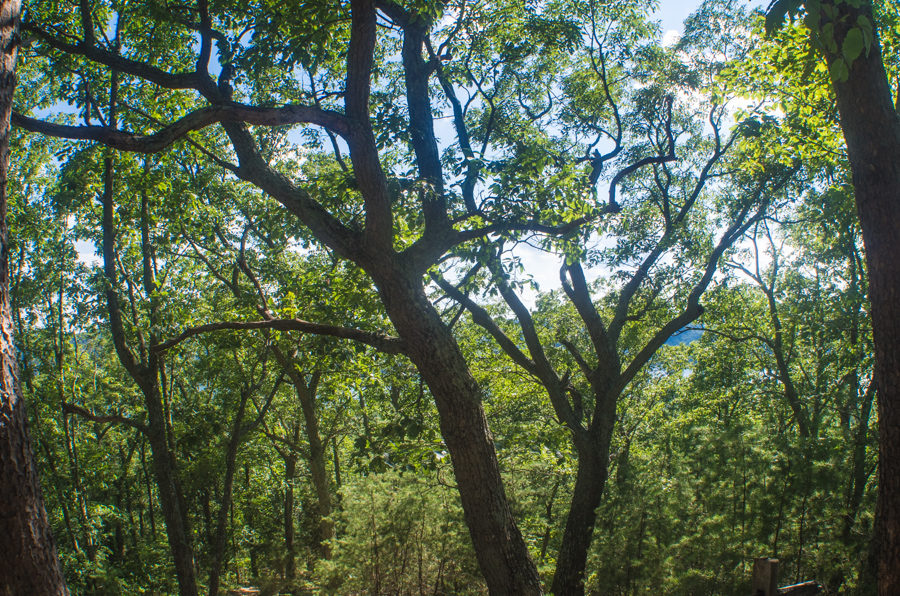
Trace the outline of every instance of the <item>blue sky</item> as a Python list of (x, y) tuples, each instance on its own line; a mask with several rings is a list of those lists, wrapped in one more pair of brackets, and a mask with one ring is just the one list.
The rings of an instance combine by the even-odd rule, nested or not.
[[(701, 4), (701, 0), (660, 0), (660, 4), (659, 8), (655, 13), (655, 17), (661, 21), (663, 35), (670, 30), (683, 31), (683, 20), (688, 16)], [(768, 0), (738, 0), (750, 8), (762, 7), (765, 8), (769, 4)]]

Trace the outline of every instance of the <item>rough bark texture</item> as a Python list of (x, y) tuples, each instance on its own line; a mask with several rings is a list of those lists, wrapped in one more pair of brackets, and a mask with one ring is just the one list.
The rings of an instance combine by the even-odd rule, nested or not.
[[(875, 376), (878, 380), (879, 454), (879, 500), (877, 517), (880, 522), (880, 536), (878, 572), (879, 594), (884, 596), (900, 594), (900, 259), (897, 254), (900, 243), (900, 123), (891, 98), (891, 90), (884, 68), (878, 39), (872, 47), (851, 63), (847, 81), (834, 80), (833, 84), (849, 158), (856, 201), (866, 251), (875, 353)], [(841, 47), (848, 28), (855, 25), (857, 16), (863, 13), (872, 19), (872, 3), (866, 1), (860, 9), (854, 9), (847, 3), (836, 4), (839, 17), (847, 17), (846, 21), (837, 21), (835, 27), (836, 47)], [(829, 63), (834, 63), (836, 56), (827, 56)]]
[(577, 475), (563, 537), (557, 559), (551, 592), (555, 596), (581, 596), (585, 593), (584, 582), (587, 554), (590, 549), (596, 518), (596, 510), (600, 505), (608, 474), (609, 448), (612, 433), (604, 433), (601, 445), (581, 446), (582, 441), (576, 441), (578, 457)]
[(480, 388), (471, 373), (460, 349), (450, 331), (426, 297), (420, 282), (404, 281), (395, 278), (392, 283), (379, 282), (382, 297), (388, 313), (402, 338), (408, 342), (411, 357), (434, 397), (440, 417), (441, 432), (449, 451), (466, 520), (480, 567), (492, 596), (528, 596), (542, 594), (540, 579), (523, 538), (509, 508), (494, 446), (482, 405)]
[(20, 387), (13, 336), (13, 321), (10, 308), (8, 261), (7, 192), (7, 176), (9, 161), (10, 116), (15, 85), (16, 42), (21, 4), (18, 0), (0, 2), (0, 142), (0, 595), (66, 595), (68, 591), (63, 577), (45, 509), (27, 425), (27, 413)]

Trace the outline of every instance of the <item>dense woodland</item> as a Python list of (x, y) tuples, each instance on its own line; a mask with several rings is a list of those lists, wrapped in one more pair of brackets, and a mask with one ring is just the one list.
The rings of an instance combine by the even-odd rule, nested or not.
[(864, 59), (881, 63), (900, 103), (900, 6), (895, 2), (776, 2), (767, 19), (738, 0), (706, 0), (685, 23), (683, 36), (663, 42), (653, 0), (241, 1), (37, 0), (23, 4), (9, 167), (9, 296), (20, 382), (47, 515), (67, 588), (73, 594), (219, 594), (240, 586), (287, 594), (747, 595), (754, 556), (780, 558), (782, 584), (818, 579), (827, 594), (874, 594), (878, 578), (878, 407), (867, 256), (836, 94)]

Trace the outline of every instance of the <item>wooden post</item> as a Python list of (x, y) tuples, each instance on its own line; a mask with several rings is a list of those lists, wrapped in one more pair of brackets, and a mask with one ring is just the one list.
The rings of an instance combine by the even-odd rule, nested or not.
[(764, 558), (755, 558), (754, 563), (752, 582), (752, 596), (776, 596), (778, 593), (778, 559)]

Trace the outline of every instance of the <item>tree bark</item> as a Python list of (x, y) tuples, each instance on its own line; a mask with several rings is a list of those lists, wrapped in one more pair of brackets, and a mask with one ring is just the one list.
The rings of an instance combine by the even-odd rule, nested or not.
[[(900, 122), (893, 103), (891, 90), (883, 64), (879, 40), (876, 35), (873, 45), (850, 64), (847, 80), (832, 79), (849, 160), (858, 213), (866, 252), (875, 354), (875, 376), (878, 380), (879, 458), (879, 494), (877, 518), (881, 526), (879, 530), (878, 594), (884, 596), (900, 594), (900, 306), (900, 259), (896, 256), (900, 241)], [(832, 3), (837, 13), (834, 23), (835, 42), (840, 49), (847, 33), (862, 14), (874, 22), (871, 0), (854, 9), (850, 2)], [(830, 67), (840, 58), (834, 55), (826, 55)]]
[(296, 576), (296, 553), (294, 537), (295, 533), (294, 528), (294, 483), (296, 475), (296, 470), (297, 456), (291, 453), (285, 460), (285, 485), (283, 520), (284, 529), (285, 551), (284, 573), (286, 579), (293, 580)]
[(563, 537), (558, 555), (551, 591), (554, 596), (581, 596), (585, 593), (584, 582), (586, 563), (596, 519), (596, 510), (600, 505), (608, 474), (609, 449), (612, 432), (601, 437), (598, 445), (587, 445), (584, 440), (575, 440), (578, 456), (577, 475)]
[(163, 514), (164, 522), (179, 584), (179, 595), (184, 596), (198, 596), (196, 579), (193, 549), (190, 542), (190, 534), (184, 522), (185, 518), (182, 505), (183, 498), (179, 494), (173, 460), (166, 434), (165, 418), (158, 388), (154, 385), (149, 387), (145, 395), (145, 405), (148, 411), (148, 441), (151, 447), (151, 457), (158, 490), (157, 494)]
[(20, 0), (5, 0), (0, 3), (0, 142), (0, 538), (0, 592), (3, 596), (24, 595), (67, 595), (68, 591), (60, 566), (55, 545), (44, 506), (38, 474), (29, 436), (26, 407), (21, 390), (13, 336), (13, 321), (10, 306), (8, 261), (7, 190), (9, 158), (10, 115), (16, 80), (15, 75), (18, 29), (21, 6)]
[(432, 393), (439, 413), (442, 436), (449, 450), (466, 521), (477, 558), (491, 596), (526, 596), (542, 594), (540, 579), (527, 547), (509, 508), (492, 437), (482, 405), (482, 394), (455, 339), (425, 295), (421, 280), (412, 275), (381, 279), (376, 279), (386, 309), (399, 335), (408, 342), (410, 356)]

